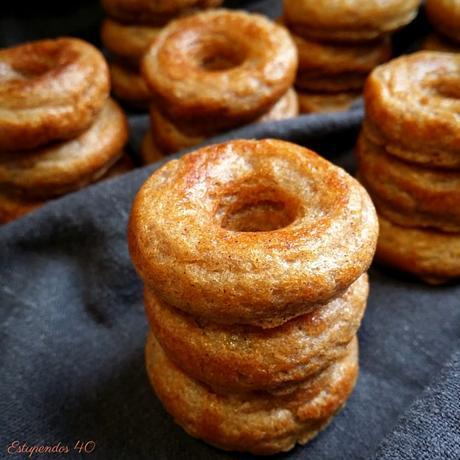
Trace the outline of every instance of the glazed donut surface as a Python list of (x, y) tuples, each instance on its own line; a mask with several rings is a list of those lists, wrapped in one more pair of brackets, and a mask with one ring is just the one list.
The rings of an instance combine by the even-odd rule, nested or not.
[(295, 46), (287, 31), (261, 15), (235, 11), (213, 10), (176, 20), (169, 24), (144, 56), (142, 68), (144, 77), (156, 100), (169, 118), (179, 124), (193, 125), (197, 118), (202, 122), (209, 122), (219, 129), (227, 128), (250, 121), (264, 114), (293, 85), (297, 64), (297, 54)]
[(290, 143), (274, 140), (248, 141), (240, 140), (207, 147), (165, 164), (148, 179), (136, 196), (130, 217), (129, 238), (131, 257), (141, 277), (162, 301), (197, 316), (221, 323), (237, 323), (273, 327), (302, 314), (340, 294), (367, 269), (372, 259), (378, 231), (375, 210), (368, 195), (358, 182), (342, 170), (308, 150)]
[(30, 149), (51, 141), (68, 139), (76, 136), (89, 126), (106, 101), (109, 91), (109, 79), (107, 65), (101, 53), (91, 45), (81, 40), (73, 38), (61, 38), (54, 40), (43, 40), (0, 50), (0, 151)]
[(427, 0), (426, 5), (426, 10), (429, 20), (438, 31), (440, 33), (454, 40), (458, 43), (460, 43), (460, 0)]

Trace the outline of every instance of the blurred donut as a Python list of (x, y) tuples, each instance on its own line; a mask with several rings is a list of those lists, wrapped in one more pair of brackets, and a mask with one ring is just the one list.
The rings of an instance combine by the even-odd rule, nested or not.
[(43, 40), (0, 50), (0, 151), (29, 149), (52, 141), (72, 138), (88, 128), (105, 103), (109, 92), (109, 79), (107, 65), (101, 53), (90, 44), (76, 38), (61, 38), (54, 40)]
[(429, 20), (439, 33), (450, 38), (460, 44), (460, 0), (426, 0), (426, 12)]
[(310, 93), (301, 91), (297, 91), (300, 113), (310, 114), (311, 113), (321, 113), (343, 111), (348, 110), (354, 103), (358, 101), (360, 96), (359, 93), (347, 92), (335, 94)]
[(358, 182), (342, 170), (311, 151), (290, 143), (276, 140), (239, 140), (206, 147), (168, 163), (154, 173), (145, 183), (135, 198), (130, 217), (129, 243), (132, 260), (141, 277), (161, 301), (195, 315), (220, 323), (235, 323), (274, 327), (294, 317), (307, 313), (319, 303), (325, 303), (341, 293), (367, 270), (373, 257), (378, 231), (376, 214), (370, 198)]
[(155, 100), (167, 116), (179, 126), (186, 124), (192, 127), (198, 120), (201, 125), (209, 123), (217, 129), (230, 128), (252, 120), (264, 114), (287, 92), (294, 82), (297, 63), (297, 50), (286, 29), (260, 15), (228, 10), (210, 10), (195, 15), (179, 19), (169, 24), (151, 46), (143, 59), (142, 71), (147, 84), (155, 96)]
[(460, 168), (460, 125), (458, 121), (460, 110), (460, 55), (445, 53), (424, 51), (401, 57), (379, 67), (372, 72), (366, 83), (364, 96), (365, 100), (366, 118), (364, 129), (365, 134), (374, 144), (385, 146), (386, 151), (407, 161), (442, 168)]
[(163, 159), (164, 159), (165, 155), (156, 144), (153, 139), (151, 130), (148, 130), (144, 136), (141, 144), (140, 151), (140, 157), (143, 164), (149, 164), (154, 163)]
[(117, 63), (110, 63), (110, 70), (113, 95), (118, 99), (135, 108), (144, 108), (148, 107), (151, 99), (151, 94), (146, 85), (144, 80), (140, 74), (128, 66)]
[(430, 51), (437, 51), (455, 53), (460, 53), (460, 46), (454, 43), (449, 40), (432, 33), (424, 40), (422, 45), (422, 49)]

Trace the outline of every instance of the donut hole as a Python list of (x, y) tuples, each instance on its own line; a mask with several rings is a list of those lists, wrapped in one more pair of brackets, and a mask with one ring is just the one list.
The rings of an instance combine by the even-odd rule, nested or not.
[(220, 221), (221, 228), (232, 231), (239, 232), (267, 232), (281, 229), (286, 227), (293, 223), (298, 217), (300, 208), (298, 199), (274, 185), (257, 184), (252, 186), (240, 186), (237, 192), (225, 194), (222, 198), (217, 212), (217, 216)]

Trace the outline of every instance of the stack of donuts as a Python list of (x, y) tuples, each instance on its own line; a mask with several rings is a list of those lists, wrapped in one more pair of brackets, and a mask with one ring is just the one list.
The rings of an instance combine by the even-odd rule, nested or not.
[(429, 20), (437, 32), (428, 36), (424, 44), (424, 48), (428, 50), (451, 52), (460, 52), (460, 0), (427, 0), (426, 5), (426, 11)]
[(150, 100), (150, 93), (139, 71), (140, 60), (149, 46), (157, 37), (165, 25), (174, 18), (195, 12), (199, 10), (219, 6), (223, 0), (102, 0), (102, 4), (109, 17), (102, 23), (101, 36), (102, 42), (114, 59), (110, 66), (112, 82), (112, 91), (117, 98), (136, 108), (147, 108)]
[(366, 117), (357, 147), (359, 165), (358, 176), (371, 195), (379, 213), (381, 230), (376, 257), (386, 264), (411, 273), (430, 283), (440, 283), (460, 276), (460, 55), (425, 51), (399, 58), (376, 69), (370, 76), (365, 89)]
[(312, 0), (284, 0), (284, 11), (282, 20), (292, 33), (299, 51), (299, 67), (296, 82), (299, 97), (300, 111), (305, 113), (343, 110), (349, 108), (361, 93), (367, 76), (374, 67), (388, 60), (391, 54), (391, 47), (389, 37), (392, 32), (408, 23), (416, 16), (420, 0), (356, 0), (346, 1), (328, 0), (324, 1)]
[(145, 285), (144, 292), (145, 306), (151, 328), (146, 347), (147, 372), (157, 395), (174, 418), (189, 434), (226, 450), (248, 451), (257, 454), (273, 454), (307, 442), (326, 426), (345, 403), (354, 387), (359, 370), (356, 334), (366, 306), (368, 291), (367, 269), (373, 257), (378, 231), (375, 209), (366, 191), (348, 174), (311, 151), (290, 143), (274, 140), (249, 141), (241, 140), (206, 147), (164, 165), (147, 180), (135, 198), (129, 222), (129, 244), (132, 260)]
[(297, 53), (295, 45), (285, 29), (260, 15), (220, 9), (202, 12), (173, 21), (163, 31), (144, 56), (142, 67), (144, 78), (152, 93), (154, 102), (150, 109), (151, 130), (145, 138), (141, 153), (146, 163), (154, 161), (160, 156), (193, 146), (220, 132), (252, 122), (274, 120), (296, 116), (298, 112), (297, 96), (292, 88), (297, 68)]
[(19, 217), (50, 199), (78, 189), (107, 175), (128, 167), (127, 159), (116, 165), (116, 170), (108, 171), (121, 157), (123, 147), (127, 139), (127, 124), (123, 112), (109, 97), (109, 77), (106, 63), (102, 55), (91, 45), (78, 39), (63, 38), (54, 40), (44, 40), (0, 50), (0, 222), (4, 223)]

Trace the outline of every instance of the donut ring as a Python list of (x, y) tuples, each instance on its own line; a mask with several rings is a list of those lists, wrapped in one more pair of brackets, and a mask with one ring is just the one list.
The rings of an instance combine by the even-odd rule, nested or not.
[(165, 155), (156, 144), (153, 139), (151, 130), (148, 130), (145, 135), (142, 141), (140, 149), (140, 155), (143, 165), (151, 164), (161, 160), (165, 158)]
[(325, 2), (320, 2), (313, 0), (284, 0), (284, 20), (288, 26), (294, 33), (316, 40), (345, 42), (368, 41), (387, 35), (412, 21), (415, 17), (421, 0), (368, 0), (364, 2), (360, 0), (337, 1), (329, 0)]
[(114, 101), (108, 100), (91, 127), (86, 131), (76, 138), (65, 142), (42, 147), (32, 151), (5, 153), (0, 153), (0, 187), (9, 190), (14, 190), (24, 196), (31, 198), (48, 198), (66, 193), (78, 189), (102, 176), (119, 158), (123, 147), (127, 140), (128, 133), (126, 117), (123, 112)]
[[(167, 153), (173, 153), (202, 143), (208, 138), (218, 134), (218, 130), (213, 130), (212, 127), (206, 126), (200, 130), (197, 129), (189, 131), (181, 129), (172, 122), (166, 118), (156, 106), (152, 104), (150, 112), (151, 129), (157, 143), (161, 150)], [(272, 108), (254, 122), (267, 122), (290, 118), (297, 116), (299, 112), (299, 107), (296, 92), (291, 88), (283, 97), (279, 99)]]
[(361, 135), (356, 149), (359, 165), (359, 176), (364, 180), (364, 184), (375, 201), (376, 196), (384, 206), (376, 206), (379, 212), (396, 223), (405, 226), (434, 228), (448, 232), (455, 232), (460, 233), (460, 174), (456, 171), (431, 170), (408, 164), (386, 154), (382, 148), (373, 145)]
[(162, 26), (171, 20), (178, 16), (193, 13), (201, 9), (217, 7), (221, 5), (224, 0), (157, 0), (153, 1), (149, 0), (102, 0), (102, 5), (108, 14), (122, 22), (137, 24), (146, 24), (152, 26)]
[(145, 55), (142, 62), (142, 72), (159, 105), (168, 117), (178, 125), (184, 124), (193, 126), (198, 120), (201, 125), (210, 123), (217, 129), (226, 129), (251, 121), (267, 112), (288, 90), (294, 82), (297, 64), (297, 54), (295, 46), (286, 29), (257, 14), (223, 10), (211, 10), (174, 21), (166, 27)]
[(150, 102), (151, 96), (150, 92), (146, 85), (144, 80), (140, 74), (128, 67), (117, 63), (110, 63), (110, 70), (112, 86), (112, 92), (116, 98), (134, 107), (143, 108), (147, 108)]
[(299, 91), (297, 93), (298, 97), (300, 113), (306, 114), (313, 113), (322, 113), (344, 111), (350, 109), (353, 104), (358, 101), (360, 96), (359, 93), (346, 92), (335, 94), (328, 94), (310, 93)]
[(367, 80), (364, 96), (365, 100), (366, 118), (364, 129), (365, 134), (374, 144), (384, 145), (387, 152), (408, 161), (430, 166), (444, 168), (460, 168), (460, 126), (458, 119), (460, 112), (460, 56), (453, 54), (423, 51), (396, 59), (375, 69)]
[(367, 270), (373, 257), (378, 231), (376, 214), (370, 198), (358, 182), (342, 170), (311, 151), (287, 142), (272, 140), (249, 141), (239, 140), (206, 147), (168, 163), (154, 173), (141, 188), (134, 201), (130, 218), (129, 243), (132, 260), (141, 277), (161, 300), (193, 315), (226, 324), (250, 324), (263, 327), (273, 327), (302, 314), (338, 295)]
[(427, 0), (426, 5), (426, 12), (429, 20), (439, 33), (452, 39), (459, 43), (460, 43), (460, 1), (456, 0)]
[(189, 376), (217, 389), (236, 392), (255, 390), (273, 391), (293, 386), (310, 378), (336, 361), (343, 358), (347, 350), (347, 346), (355, 336), (365, 310), (368, 291), (367, 275), (362, 275), (343, 295), (307, 314), (287, 322), (277, 328), (265, 330), (248, 326), (223, 326), (198, 320), (158, 301), (152, 291), (147, 288), (145, 292), (145, 306), (150, 325), (157, 340), (170, 359)]
[(126, 25), (110, 19), (105, 19), (102, 24), (101, 31), (101, 39), (103, 44), (110, 52), (119, 57), (130, 61), (137, 64), (149, 47), (151, 43), (155, 41), (161, 31), (161, 28), (155, 27), (132, 25)]
[(37, 41), (7, 49), (0, 50), (0, 151), (30, 149), (51, 141), (64, 140), (74, 137), (88, 128), (106, 101), (109, 91), (109, 79), (107, 65), (101, 53), (91, 45), (81, 40), (72, 38), (60, 38), (62, 39)]
[(224, 450), (248, 451), (254, 454), (271, 454), (292, 449), (296, 443), (305, 444), (314, 437), (327, 425), (349, 397), (355, 385), (358, 373), (358, 361), (357, 340), (352, 341), (347, 357), (314, 379), (306, 383), (291, 394), (277, 396), (257, 393), (241, 396), (215, 393), (207, 387), (192, 379), (176, 367), (166, 356), (151, 334), (146, 344), (146, 366), (148, 376), (157, 395), (176, 421), (190, 434)]
[(442, 38), (435, 34), (431, 34), (423, 41), (422, 49), (430, 51), (437, 51), (455, 53), (460, 53), (460, 46), (455, 44), (451, 42), (446, 39)]
[(432, 230), (403, 227), (389, 221), (384, 216), (379, 216), (380, 226), (380, 232), (376, 256), (379, 261), (385, 264), (410, 273), (430, 284), (441, 284), (456, 278), (460, 278), (460, 234), (450, 234)]

